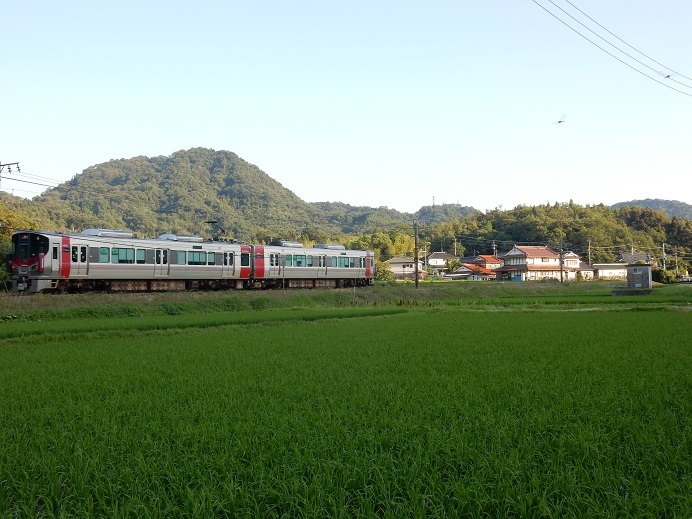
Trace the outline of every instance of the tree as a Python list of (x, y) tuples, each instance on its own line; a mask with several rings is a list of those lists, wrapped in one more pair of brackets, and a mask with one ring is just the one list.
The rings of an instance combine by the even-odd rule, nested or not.
[(394, 280), (394, 276), (390, 269), (389, 264), (382, 262), (376, 262), (376, 269), (375, 280), (380, 281), (389, 282)]
[(0, 241), (10, 242), (11, 234), (17, 230), (27, 230), (36, 228), (36, 224), (26, 217), (18, 213), (12, 211), (4, 205), (0, 203)]

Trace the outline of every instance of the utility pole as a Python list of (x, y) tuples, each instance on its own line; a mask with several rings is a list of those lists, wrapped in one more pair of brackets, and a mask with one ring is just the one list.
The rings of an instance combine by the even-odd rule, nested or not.
[(559, 259), (560, 269), (560, 283), (563, 283), (563, 254), (562, 239), (560, 239)]
[(413, 224), (414, 232), (414, 263), (415, 283), (415, 287), (418, 288), (419, 284), (419, 277), (418, 256), (419, 252), (418, 233), (418, 224), (415, 220)]
[(663, 243), (662, 246), (662, 256), (663, 266), (663, 270), (666, 270), (666, 256), (665, 243)]
[(678, 257), (677, 250), (678, 252), (677, 246), (675, 249), (674, 247), (675, 261), (675, 270), (676, 278), (679, 274), (678, 265)]
[(588, 265), (592, 265), (591, 260), (591, 241), (589, 238), (588, 243)]
[(1, 189), (2, 171), (3, 171), (6, 166), (7, 166), (9, 174), (10, 173), (12, 172), (11, 167), (16, 165), (18, 173), (19, 172), (21, 172), (18, 162), (2, 164), (0, 160), (0, 191)]

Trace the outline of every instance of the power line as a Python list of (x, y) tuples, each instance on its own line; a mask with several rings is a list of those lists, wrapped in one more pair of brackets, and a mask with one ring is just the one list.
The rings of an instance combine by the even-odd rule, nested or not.
[[(659, 74), (664, 75), (659, 71), (655, 69), (619, 48), (614, 44), (610, 42), (590, 28), (566, 11), (552, 0), (547, 0), (552, 4), (568, 16), (606, 43), (622, 53), (650, 70)], [(692, 88), (691, 86), (671, 78), (672, 74), (669, 74), (664, 76), (676, 83), (677, 83), (687, 88)], [(572, 5), (568, 0), (565, 0)], [(602, 27), (599, 23), (598, 25)]]
[(607, 32), (626, 45), (655, 63), (679, 76), (683, 77), (689, 80), (692, 80), (692, 78), (686, 76), (679, 72), (678, 72), (671, 68), (666, 66), (647, 55), (625, 41), (610, 31), (605, 27), (592, 18), (587, 14), (571, 2), (568, 0), (564, 0), (568, 3), (578, 11)]
[(689, 97), (692, 97), (692, 94), (683, 91), (669, 85), (649, 75), (616, 56), (583, 34), (563, 20), (558, 16), (542, 5), (536, 0), (530, 0), (535, 4), (576, 33), (604, 52), (623, 64), (642, 75), (670, 89)]

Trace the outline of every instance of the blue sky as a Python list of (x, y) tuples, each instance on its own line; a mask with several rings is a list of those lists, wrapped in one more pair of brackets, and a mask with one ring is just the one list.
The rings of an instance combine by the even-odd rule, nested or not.
[[(1, 189), (28, 198), (47, 188), (14, 180), (65, 182), (91, 165), (114, 159), (171, 154), (182, 149), (202, 147), (235, 152), (308, 202), (333, 201), (413, 212), (427, 204), (458, 203), (484, 210), (573, 200), (582, 205), (658, 197), (692, 203), (692, 80), (672, 76), (689, 87), (662, 77), (667, 71), (593, 25), (565, 0), (432, 1), (330, 2), (140, 1), (59, 3), (42, 1), (11, 3), (3, 7), (0, 162), (19, 162), (25, 177), (3, 170)], [(621, 39), (664, 65), (692, 78), (692, 3), (686, 0), (630, 1), (569, 0)], [(646, 77), (601, 51), (536, 5), (538, 1), (598, 44), (662, 83)], [(558, 10), (555, 3), (655, 70), (648, 69), (618, 52)], [(564, 115), (565, 124), (553, 124)]]

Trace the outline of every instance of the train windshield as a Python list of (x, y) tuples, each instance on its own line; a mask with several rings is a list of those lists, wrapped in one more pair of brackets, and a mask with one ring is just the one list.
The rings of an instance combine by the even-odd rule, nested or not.
[(39, 234), (33, 233), (21, 232), (13, 235), (12, 240), (12, 257), (26, 261), (30, 258), (37, 257), (41, 253), (48, 254), (49, 246), (49, 241), (47, 237)]

